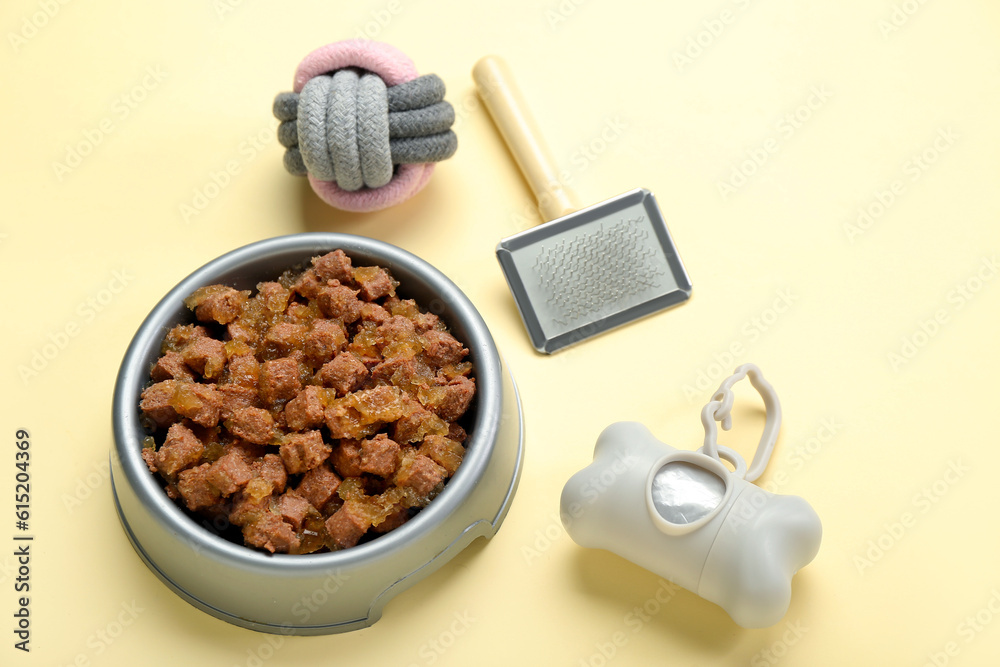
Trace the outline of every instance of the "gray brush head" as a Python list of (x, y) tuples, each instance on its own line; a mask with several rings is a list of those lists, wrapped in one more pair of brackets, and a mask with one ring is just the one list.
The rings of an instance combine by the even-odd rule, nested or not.
[(640, 188), (502, 240), (497, 247), (497, 256), (535, 349), (541, 352), (550, 353), (636, 319), (688, 300), (692, 286), (652, 193)]

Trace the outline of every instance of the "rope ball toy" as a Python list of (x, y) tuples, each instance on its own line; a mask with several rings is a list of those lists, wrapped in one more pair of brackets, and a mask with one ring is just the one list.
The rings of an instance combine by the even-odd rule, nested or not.
[(306, 56), (296, 69), (293, 91), (277, 94), (272, 111), (279, 121), (278, 140), (285, 147), (284, 166), (292, 175), (307, 176), (311, 187), (322, 200), (338, 209), (359, 212), (374, 211), (397, 204), (417, 194), (428, 182), (436, 163), (452, 156), (457, 148), (457, 137), (450, 128), (456, 119), (452, 105), (444, 100), (445, 84), (436, 74), (418, 76), (415, 65), (405, 54), (389, 44), (354, 38), (320, 47)]

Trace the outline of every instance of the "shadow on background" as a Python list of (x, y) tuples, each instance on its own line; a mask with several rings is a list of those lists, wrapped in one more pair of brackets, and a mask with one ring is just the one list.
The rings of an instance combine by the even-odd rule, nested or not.
[[(188, 638), (195, 646), (201, 642), (231, 646), (236, 655), (246, 657), (247, 652), (266, 644), (288, 649), (305, 644), (335, 644), (342, 647), (365, 643), (370, 632), (381, 624), (381, 619), (374, 626), (348, 632), (308, 637), (291, 634), (276, 635), (248, 630), (215, 618), (189, 604), (160, 581), (145, 587), (156, 592), (156, 600), (148, 601), (150, 607), (155, 606), (164, 630)], [(477, 539), (438, 570), (388, 602), (383, 611), (383, 617), (417, 618), (427, 606), (429, 597), (448, 596), (450, 591), (474, 588), (477, 575), (470, 566), (488, 544), (487, 539)], [(156, 576), (140, 563), (136, 570), (138, 579)], [(324, 605), (337, 605), (336, 595), (330, 595)], [(303, 620), (292, 615), (289, 620), (299, 623)]]
[[(436, 220), (446, 208), (446, 193), (436, 185), (433, 178), (423, 190), (409, 200), (382, 210), (361, 213), (344, 211), (331, 207), (319, 198), (310, 186), (307, 179), (301, 177), (299, 185), (299, 215), (305, 232), (331, 232), (357, 234), (408, 248), (422, 235), (439, 232), (434, 227)], [(448, 244), (448, 240), (442, 237), (441, 244)]]
[(662, 655), (669, 655), (677, 651), (678, 644), (684, 644), (706, 656), (718, 657), (731, 654), (747, 630), (737, 626), (721, 608), (680, 587), (668, 583), (662, 578), (616, 555), (602, 549), (578, 549), (574, 555), (572, 565), (576, 585), (588, 595), (615, 608), (628, 609), (620, 628), (608, 628), (609, 636), (616, 631), (623, 631), (629, 636), (651, 629), (644, 642), (656, 641), (662, 646)]

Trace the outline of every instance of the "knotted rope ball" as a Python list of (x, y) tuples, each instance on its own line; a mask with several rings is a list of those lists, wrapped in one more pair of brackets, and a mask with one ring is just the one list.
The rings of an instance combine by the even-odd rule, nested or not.
[(358, 39), (333, 43), (313, 51), (298, 65), (293, 92), (280, 93), (275, 99), (272, 112), (279, 121), (278, 140), (285, 147), (284, 166), (292, 175), (305, 175), (318, 196), (333, 207), (351, 211), (371, 211), (394, 205), (416, 194), (427, 184), (436, 162), (452, 157), (457, 148), (457, 138), (451, 127), (456, 117), (452, 106), (444, 100), (445, 85), (435, 74), (419, 76), (410, 58), (388, 44)]

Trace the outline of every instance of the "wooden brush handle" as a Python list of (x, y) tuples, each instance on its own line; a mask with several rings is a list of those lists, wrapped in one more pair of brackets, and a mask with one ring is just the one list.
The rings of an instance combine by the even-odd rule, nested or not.
[(505, 61), (497, 56), (486, 56), (477, 62), (471, 72), (479, 93), (526, 180), (535, 195), (542, 218), (546, 222), (574, 212), (580, 208), (572, 191), (558, 179), (558, 171), (524, 100)]

